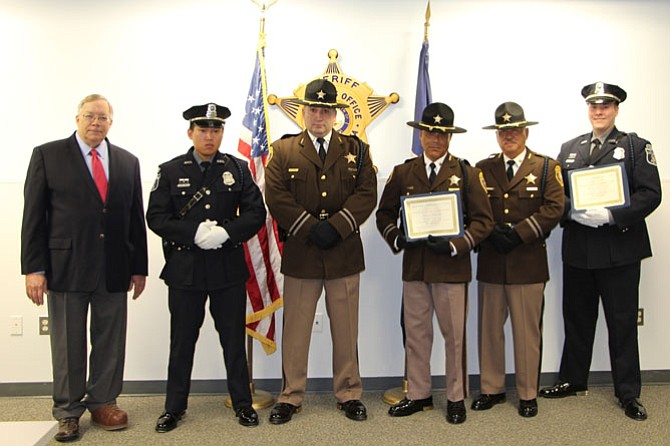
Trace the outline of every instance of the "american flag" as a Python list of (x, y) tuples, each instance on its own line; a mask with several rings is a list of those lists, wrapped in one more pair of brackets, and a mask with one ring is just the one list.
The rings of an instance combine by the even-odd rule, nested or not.
[[(428, 65), (429, 59), (428, 54), (429, 44), (427, 38), (423, 43), (420, 53), (415, 102), (415, 111), (414, 116), (416, 121), (421, 121), (423, 110), (428, 104), (432, 102), (432, 96), (430, 79), (428, 69)], [(412, 150), (414, 154), (420, 155), (424, 152), (419, 139), (419, 130), (414, 128), (413, 135)]]
[[(268, 211), (265, 224), (255, 236), (245, 243), (245, 257), (251, 277), (246, 282), (247, 296), (247, 334), (260, 341), (266, 353), (271, 355), (276, 349), (274, 312), (282, 306), (281, 292), (283, 288), (283, 276), (280, 271), (282, 245), (278, 238), (276, 224)], [(265, 193), (265, 165), (269, 154), (266, 88), (264, 57), (264, 45), (261, 39), (257, 52), (256, 61), (245, 109), (242, 129), (238, 145), (238, 152), (248, 159), (251, 172), (261, 192)]]

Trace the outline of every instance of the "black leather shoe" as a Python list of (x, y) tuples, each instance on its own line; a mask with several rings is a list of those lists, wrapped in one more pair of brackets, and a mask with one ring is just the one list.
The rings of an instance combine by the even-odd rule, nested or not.
[(463, 423), (466, 419), (466, 410), (464, 400), (454, 402), (447, 400), (447, 412), (446, 419), (448, 423), (454, 424), (458, 424)]
[(583, 385), (579, 385), (567, 383), (558, 383), (553, 386), (544, 388), (540, 390), (539, 395), (546, 398), (563, 398), (569, 396), (584, 396), (588, 395), (588, 390), (587, 386)]
[(425, 411), (433, 409), (433, 400), (431, 395), (430, 397), (423, 399), (412, 400), (405, 398), (388, 409), (388, 414), (393, 417), (401, 417), (408, 416), (420, 411)]
[(282, 424), (286, 423), (290, 421), (294, 413), (300, 412), (302, 406), (295, 406), (291, 404), (287, 403), (277, 403), (273, 408), (270, 414), (269, 419), (270, 424)]
[(363, 421), (367, 419), (367, 414), (365, 405), (359, 400), (350, 400), (343, 403), (337, 403), (338, 410), (343, 410), (347, 418), (356, 421)]
[(182, 419), (186, 412), (175, 413), (169, 412), (164, 412), (159, 418), (156, 425), (155, 430), (160, 433), (165, 433), (170, 431), (174, 429), (178, 426), (178, 421)]
[(647, 413), (645, 408), (640, 401), (636, 398), (633, 398), (625, 400), (620, 400), (620, 404), (623, 409), (624, 407), (625, 415), (632, 419), (639, 421), (643, 421), (647, 419)]
[(518, 412), (520, 416), (530, 418), (528, 417), (533, 417), (537, 415), (538, 411), (537, 399), (526, 400), (520, 399)]
[(243, 426), (250, 427), (255, 427), (259, 425), (259, 419), (256, 411), (250, 406), (246, 406), (235, 410), (235, 414), (238, 419), (239, 424)]
[(476, 411), (480, 411), (487, 410), (491, 409), (494, 405), (506, 402), (506, 395), (504, 392), (497, 394), (480, 394), (479, 397), (474, 400), (471, 405), (471, 409)]
[(70, 442), (79, 439), (80, 434), (79, 427), (79, 418), (75, 417), (66, 417), (58, 420), (58, 432), (54, 435), (54, 439), (59, 442)]

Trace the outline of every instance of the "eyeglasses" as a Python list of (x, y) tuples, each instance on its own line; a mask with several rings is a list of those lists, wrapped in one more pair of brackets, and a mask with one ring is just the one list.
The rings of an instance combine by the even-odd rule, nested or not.
[(83, 115), (82, 114), (82, 118), (86, 120), (86, 122), (91, 123), (97, 120), (99, 123), (104, 124), (111, 122), (111, 117), (106, 115), (95, 115), (88, 113)]

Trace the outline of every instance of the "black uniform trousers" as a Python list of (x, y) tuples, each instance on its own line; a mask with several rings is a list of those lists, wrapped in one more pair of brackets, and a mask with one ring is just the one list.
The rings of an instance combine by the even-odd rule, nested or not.
[(637, 331), (637, 312), (639, 300), (640, 261), (626, 265), (601, 269), (581, 269), (563, 263), (563, 308), (565, 339), (559, 377), (560, 381), (578, 385), (587, 385), (599, 308), (599, 298), (602, 298), (603, 308), (608, 330), (610, 360), (616, 397), (622, 400), (640, 397), (641, 380)]
[(168, 299), (171, 318), (170, 351), (165, 411), (179, 413), (186, 410), (191, 380), (195, 349), (200, 329), (204, 321), (206, 300), (209, 295), (209, 307), (222, 348), (227, 375), (228, 389), (234, 409), (250, 406), (252, 402), (250, 390), (245, 344), (246, 304), (246, 294), (244, 282), (217, 290), (183, 290), (170, 287)]

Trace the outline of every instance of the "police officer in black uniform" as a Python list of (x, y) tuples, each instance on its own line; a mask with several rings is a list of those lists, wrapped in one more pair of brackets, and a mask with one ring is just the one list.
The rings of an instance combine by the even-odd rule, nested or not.
[[(641, 378), (637, 332), (637, 316), (641, 260), (652, 256), (650, 240), (645, 220), (661, 203), (661, 183), (651, 143), (633, 133), (624, 133), (616, 128), (615, 123), (620, 103), (626, 99), (627, 93), (617, 85), (598, 82), (584, 86), (581, 93), (587, 103), (592, 130), (563, 144), (558, 158), (565, 177), (566, 200), (562, 248), (563, 266), (563, 313), (565, 337), (558, 384), (542, 389), (539, 394), (547, 399), (586, 394), (599, 306), (601, 300), (608, 329), (610, 357), (615, 394), (627, 417), (641, 421), (647, 418), (647, 411), (640, 401)], [(614, 208), (594, 207), (583, 210), (574, 209), (571, 196), (570, 172), (579, 168), (609, 166), (623, 163), (627, 176), (630, 199), (627, 205)]]
[(245, 347), (246, 280), (249, 276), (242, 243), (256, 234), (265, 221), (266, 213), (261, 193), (253, 180), (246, 163), (230, 155), (219, 152), (225, 121), (231, 115), (228, 108), (212, 103), (189, 108), (182, 115), (190, 124), (187, 134), (194, 144), (187, 152), (161, 165), (149, 199), (147, 221), (149, 228), (162, 238), (166, 263), (160, 276), (169, 287), (169, 307), (171, 315), (170, 351), (165, 412), (158, 418), (156, 432), (167, 432), (175, 428), (186, 411), (196, 342), (204, 319), (206, 299), (210, 298), (210, 309), (223, 351), (229, 391), (235, 413), (242, 426), (258, 426), (258, 415), (252, 407)]

